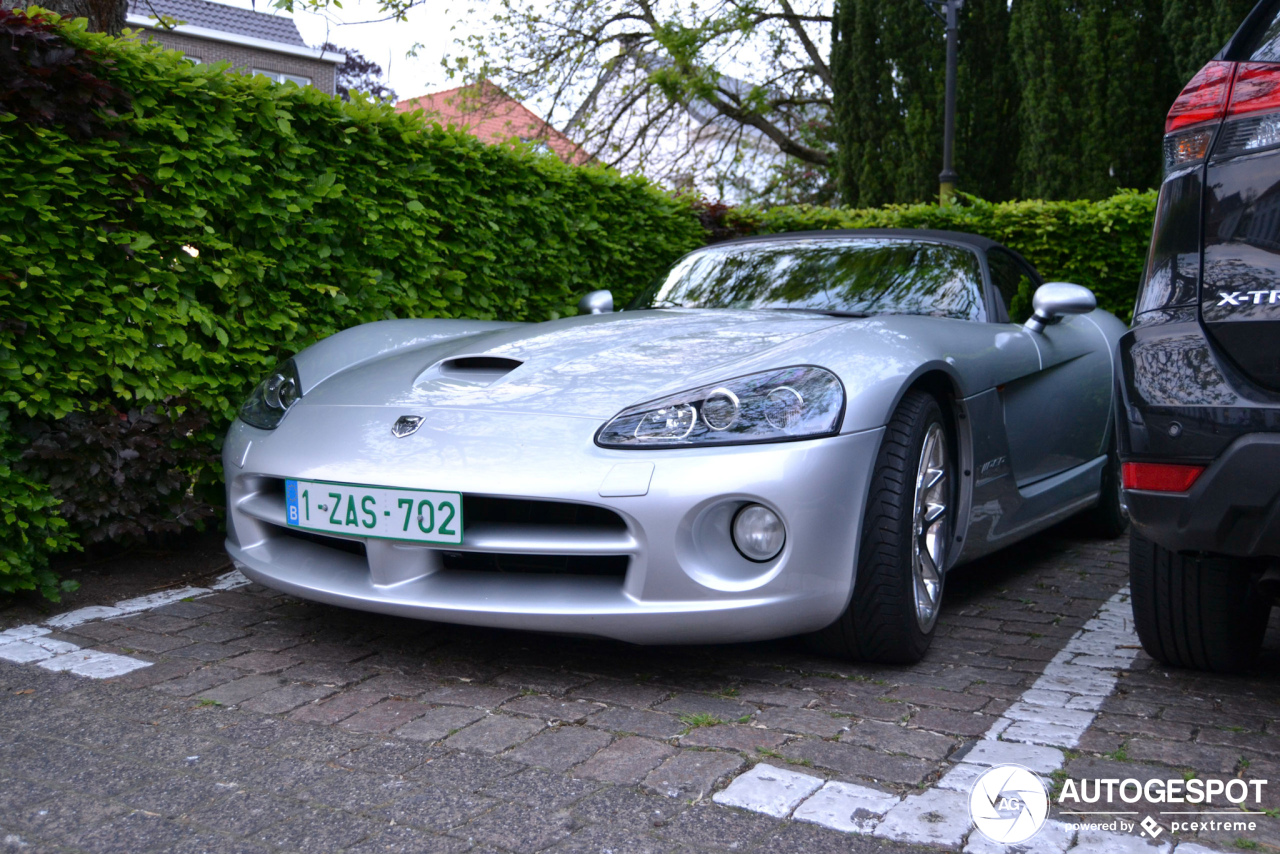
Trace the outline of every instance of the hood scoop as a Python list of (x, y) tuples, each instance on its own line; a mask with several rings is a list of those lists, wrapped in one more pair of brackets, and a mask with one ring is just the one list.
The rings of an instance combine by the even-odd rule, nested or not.
[(416, 379), (415, 386), (436, 379), (465, 383), (480, 386), (491, 385), (522, 365), (522, 361), (508, 358), (488, 356), (463, 356), (446, 359), (427, 369)]

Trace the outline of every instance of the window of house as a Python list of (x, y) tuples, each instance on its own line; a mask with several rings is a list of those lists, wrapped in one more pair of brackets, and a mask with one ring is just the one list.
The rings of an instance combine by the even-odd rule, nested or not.
[(312, 79), (308, 77), (296, 75), (256, 68), (252, 68), (252, 73), (255, 75), (265, 76), (278, 83), (292, 83), (296, 85), (303, 86), (312, 84)]
[(524, 137), (518, 137), (519, 141), (528, 145), (531, 151), (538, 154), (549, 154), (554, 153), (545, 139), (528, 138)]

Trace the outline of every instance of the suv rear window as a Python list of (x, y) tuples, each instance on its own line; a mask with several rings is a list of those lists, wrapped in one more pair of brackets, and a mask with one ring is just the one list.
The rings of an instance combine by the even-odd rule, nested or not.
[(1269, 23), (1266, 16), (1262, 18), (1252, 37), (1245, 39), (1246, 49), (1238, 61), (1273, 62), (1280, 62), (1280, 4), (1272, 3), (1272, 8), (1269, 12)]

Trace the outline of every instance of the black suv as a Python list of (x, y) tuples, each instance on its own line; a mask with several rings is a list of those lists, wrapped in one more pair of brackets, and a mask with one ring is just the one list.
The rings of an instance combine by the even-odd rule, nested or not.
[(1262, 0), (1221, 52), (1186, 85), (1168, 115), (1164, 145), (1165, 172), (1149, 255), (1131, 328), (1119, 343), (1118, 435), (1124, 494), (1132, 518), (1131, 586), (1136, 628), (1146, 651), (1164, 663), (1225, 672), (1246, 667), (1260, 648), (1274, 594), (1280, 591), (1280, 150), (1280, 0)]

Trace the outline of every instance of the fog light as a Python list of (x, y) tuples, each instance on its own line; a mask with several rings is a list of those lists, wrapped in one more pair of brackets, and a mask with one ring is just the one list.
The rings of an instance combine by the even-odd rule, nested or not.
[(732, 524), (732, 535), (735, 546), (744, 557), (756, 562), (763, 562), (773, 559), (781, 550), (785, 542), (785, 532), (782, 520), (773, 512), (760, 504), (749, 504), (737, 512)]

